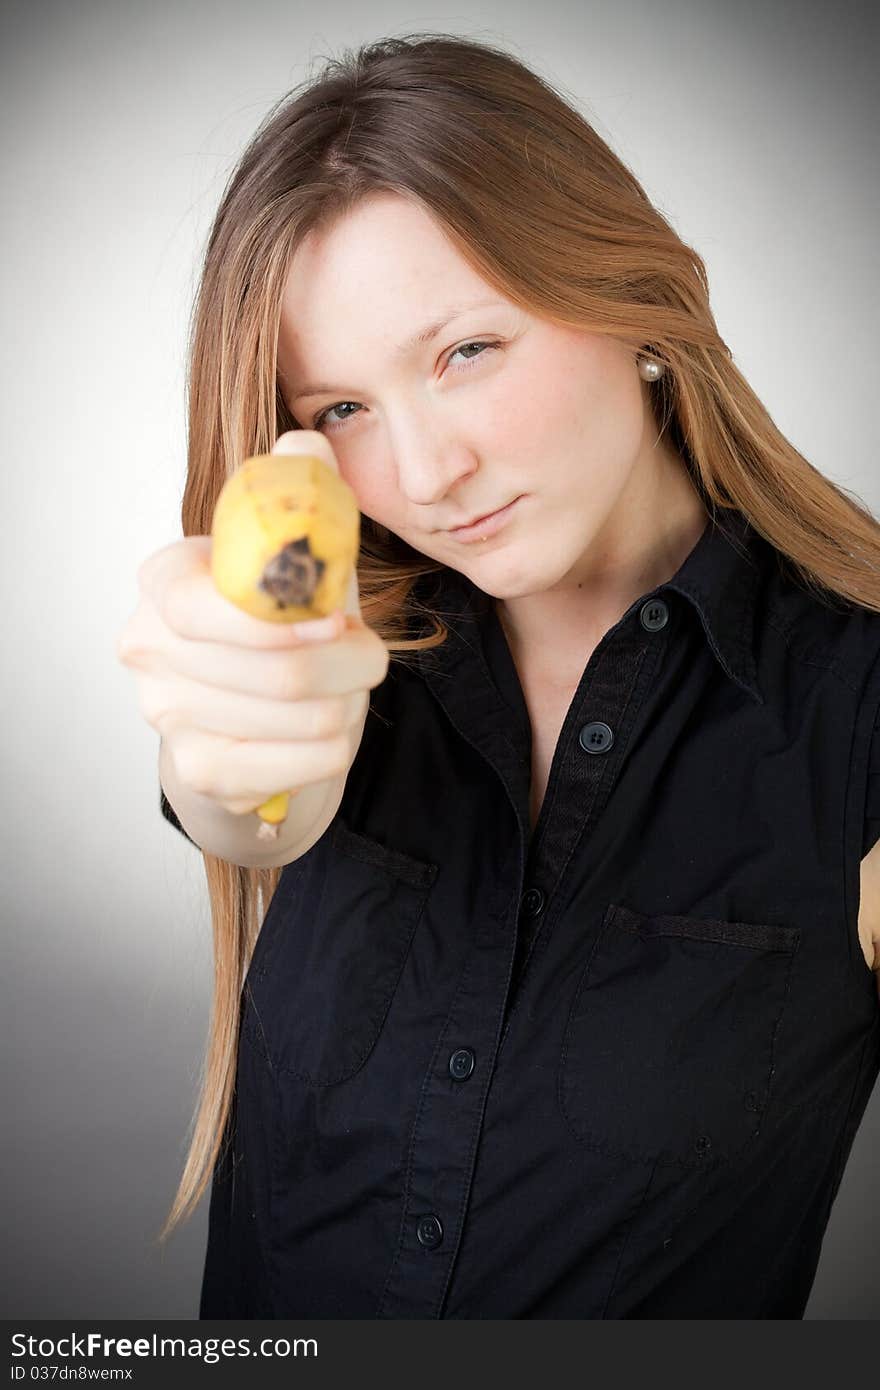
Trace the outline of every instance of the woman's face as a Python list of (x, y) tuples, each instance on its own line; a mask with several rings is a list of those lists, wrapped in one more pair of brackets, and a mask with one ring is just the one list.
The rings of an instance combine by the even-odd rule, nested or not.
[[(464, 261), (428, 213), (400, 196), (373, 195), (324, 234), (308, 237), (297, 251), (284, 292), (278, 347), (279, 386), (297, 424), (325, 435), (363, 513), (395, 533), (416, 550), (464, 573), (482, 590), (501, 598), (541, 591), (586, 573), (604, 545), (602, 533), (629, 486), (653, 446), (656, 430), (632, 350), (609, 338), (548, 323), (525, 312), (494, 290)], [(468, 544), (448, 530), (503, 507), (520, 498), (500, 530)], [(407, 344), (419, 331), (455, 314), (429, 341)]]

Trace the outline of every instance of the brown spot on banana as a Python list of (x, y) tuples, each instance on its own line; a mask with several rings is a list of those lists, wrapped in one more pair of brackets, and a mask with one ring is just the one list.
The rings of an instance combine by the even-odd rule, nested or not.
[(307, 536), (288, 543), (266, 566), (258, 583), (258, 588), (275, 598), (278, 609), (296, 605), (307, 606), (311, 603), (326, 565), (324, 561), (312, 555)]

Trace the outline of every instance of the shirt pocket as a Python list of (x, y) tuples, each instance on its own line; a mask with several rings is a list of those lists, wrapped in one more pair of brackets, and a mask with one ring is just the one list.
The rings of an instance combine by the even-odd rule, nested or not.
[(284, 867), (261, 929), (246, 981), (242, 1033), (274, 1068), (320, 1086), (347, 1080), (365, 1063), (379, 1038), (407, 959), (413, 938), (439, 867), (392, 848), (354, 830), (338, 815), (327, 832), (306, 855)]
[(647, 915), (611, 903), (578, 983), (565, 1026), (558, 1077), (560, 1104), (568, 1126), (577, 1139), (600, 1152), (648, 1162), (697, 1166), (735, 1156), (758, 1134), (771, 1091), (775, 1042), (787, 999), (792, 962), (800, 934), (797, 928), (676, 916)]

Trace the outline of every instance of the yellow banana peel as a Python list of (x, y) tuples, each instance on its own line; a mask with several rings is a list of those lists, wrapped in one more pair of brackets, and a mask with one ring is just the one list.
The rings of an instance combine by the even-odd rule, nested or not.
[[(291, 623), (327, 616), (344, 604), (352, 570), (356, 565), (360, 541), (360, 513), (353, 489), (321, 458), (310, 455), (269, 454), (250, 457), (227, 479), (216, 501), (212, 522), (211, 574), (219, 593), (242, 610), (265, 621)], [(278, 792), (257, 808), (259, 839), (276, 839), (295, 790)]]

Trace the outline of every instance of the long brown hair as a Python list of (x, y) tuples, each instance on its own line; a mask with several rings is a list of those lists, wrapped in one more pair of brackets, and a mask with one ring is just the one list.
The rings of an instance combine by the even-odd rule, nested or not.
[[(371, 193), (392, 192), (417, 202), (438, 220), (462, 256), (494, 288), (536, 317), (642, 344), (667, 370), (651, 388), (658, 426), (675, 444), (708, 511), (736, 507), (773, 546), (803, 584), (825, 601), (840, 599), (880, 611), (880, 524), (862, 502), (817, 471), (783, 436), (734, 363), (713, 319), (704, 262), (652, 205), (640, 184), (581, 114), (516, 57), (492, 45), (446, 34), (420, 33), (370, 43), (327, 62), (317, 79), (286, 95), (263, 120), (228, 181), (210, 232), (191, 325), (188, 378), (188, 470), (181, 511), (183, 535), (209, 534), (215, 502), (223, 483), (248, 455), (269, 452), (279, 433), (300, 427), (282, 401), (275, 369), (281, 298), (292, 256), (309, 231), (326, 228)], [(254, 943), (282, 870), (244, 869), (204, 853), (212, 919), (215, 971), (213, 1003), (200, 1095), (180, 1184), (159, 1240), (191, 1214), (205, 1190), (228, 1126), (235, 1081), (240, 999)], [(443, 569), (364, 516), (358, 574), (362, 616), (386, 642), (391, 661), (444, 641), (442, 614), (418, 603), (412, 587), (421, 575)]]

